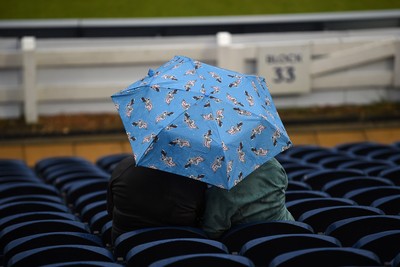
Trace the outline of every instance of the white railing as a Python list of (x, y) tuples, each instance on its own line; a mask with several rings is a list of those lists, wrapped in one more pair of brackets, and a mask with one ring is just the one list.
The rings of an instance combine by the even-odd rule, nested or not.
[(0, 39), (0, 117), (24, 116), (27, 122), (32, 123), (36, 122), (41, 114), (79, 112), (103, 112), (113, 111), (110, 95), (143, 77), (149, 68), (154, 68), (176, 55), (185, 55), (212, 64), (246, 73), (262, 75), (266, 78), (277, 105), (341, 104), (348, 102), (369, 102), (383, 100), (400, 101), (400, 29), (388, 29), (388, 30), (343, 32), (288, 34), (254, 34), (232, 35), (225, 32), (212, 36), (96, 39), (36, 39), (32, 37), (25, 37), (20, 40)]

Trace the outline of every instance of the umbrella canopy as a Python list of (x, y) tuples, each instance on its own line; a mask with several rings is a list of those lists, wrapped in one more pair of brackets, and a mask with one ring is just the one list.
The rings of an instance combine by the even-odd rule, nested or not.
[(291, 142), (275, 107), (264, 79), (257, 76), (247, 75), (213, 66), (182, 56), (177, 56), (155, 70), (150, 70), (147, 76), (112, 96), (127, 133), (137, 165), (161, 170), (200, 180), (206, 183), (224, 188), (230, 189), (262, 164), (291, 146)]

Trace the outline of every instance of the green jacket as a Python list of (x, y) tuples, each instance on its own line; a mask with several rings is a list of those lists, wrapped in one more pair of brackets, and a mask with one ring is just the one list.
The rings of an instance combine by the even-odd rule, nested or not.
[(230, 191), (216, 187), (209, 188), (206, 193), (206, 205), (202, 227), (209, 237), (215, 239), (220, 237), (225, 231), (238, 224), (265, 220), (269, 221), (278, 220), (295, 220), (285, 206), (285, 193), (288, 183), (288, 179), (285, 170), (277, 160), (274, 158), (265, 163), (234, 187)]

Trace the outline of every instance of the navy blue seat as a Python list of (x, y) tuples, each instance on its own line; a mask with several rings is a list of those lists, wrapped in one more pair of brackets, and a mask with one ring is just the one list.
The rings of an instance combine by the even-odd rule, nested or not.
[(391, 215), (373, 215), (371, 216), (366, 216), (354, 217), (346, 219), (341, 220), (333, 223), (326, 229), (325, 234), (336, 238), (341, 241), (343, 246), (352, 246), (360, 239), (365, 236), (376, 233), (384, 231), (393, 230), (400, 230), (400, 217)]
[(108, 155), (98, 158), (95, 163), (98, 166), (109, 173), (111, 173), (113, 169), (113, 166), (118, 163), (125, 158), (133, 155), (130, 153), (118, 153), (120, 154), (116, 154)]
[(69, 220), (57, 220), (53, 219), (51, 220), (41, 220), (29, 221), (9, 226), (5, 228), (0, 231), (0, 250), (2, 250), (7, 244), (13, 240), (30, 235), (43, 233), (54, 232), (67, 232), (65, 231), (76, 232), (89, 233), (90, 231), (89, 227), (85, 224), (81, 222)]
[(72, 182), (86, 180), (99, 179), (103, 179), (108, 180), (109, 176), (105, 174), (101, 174), (92, 172), (78, 172), (80, 173), (67, 174), (59, 176), (55, 179), (53, 183), (56, 187), (60, 189), (62, 188), (67, 184), (74, 183)]
[(400, 265), (400, 253), (398, 253), (391, 262), (391, 265), (388, 266), (395, 267), (399, 267)]
[(362, 205), (370, 205), (376, 200), (385, 196), (398, 195), (400, 194), (400, 186), (374, 186), (376, 187), (371, 187), (356, 189), (349, 192), (342, 197), (347, 198), (353, 200), (359, 204)]
[(100, 235), (103, 242), (104, 245), (105, 243), (105, 246), (110, 247), (112, 246), (112, 240), (111, 236), (112, 228), (112, 221), (109, 221), (102, 227)]
[(107, 200), (100, 200), (92, 203), (90, 203), (83, 208), (80, 214), (80, 217), (83, 222), (89, 222), (93, 216), (102, 211), (106, 211), (107, 209)]
[(288, 183), (287, 191), (305, 190), (312, 190), (311, 186), (301, 181), (289, 180)]
[(301, 159), (307, 155), (315, 152), (319, 152), (328, 150), (329, 149), (318, 146), (314, 145), (297, 145), (299, 146), (294, 146), (290, 148), (291, 149), (285, 151), (285, 156), (289, 158), (300, 159)]
[(43, 211), (29, 211), (31, 212), (20, 213), (8, 216), (0, 219), (0, 229), (16, 224), (30, 221), (41, 220), (55, 219), (66, 220), (78, 221), (78, 218), (74, 215), (70, 213), (63, 212)]
[(155, 241), (136, 246), (127, 253), (126, 260), (126, 266), (143, 267), (148, 267), (150, 264), (162, 259), (165, 259), (170, 257), (190, 254), (203, 253), (224, 253), (228, 254), (228, 251), (224, 244), (215, 240), (199, 238), (178, 238), (174, 239), (167, 239)]
[(331, 197), (327, 198), (311, 198), (303, 199), (292, 201), (288, 201), (286, 202), (286, 206), (287, 208), (296, 220), (304, 213), (311, 210), (318, 208), (337, 206), (352, 205), (357, 205), (354, 201), (342, 198), (336, 198)]
[(363, 171), (357, 170), (353, 170), (347, 169), (349, 170), (322, 170), (309, 173), (304, 176), (303, 181), (304, 182), (308, 184), (315, 190), (321, 190), (323, 186), (327, 183), (331, 181), (338, 180), (338, 179), (352, 177), (364, 175)]
[(285, 194), (286, 202), (302, 199), (309, 198), (326, 198), (331, 196), (325, 192), (320, 191), (316, 190), (293, 190), (291, 191), (286, 191)]
[(172, 257), (154, 262), (148, 267), (188, 267), (186, 266), (195, 267), (213, 266), (234, 267), (252, 267), (254, 266), (253, 262), (249, 259), (245, 257), (239, 255), (235, 255), (220, 253), (202, 253), (200, 254), (192, 254), (177, 256)]
[(35, 166), (34, 167), (35, 171), (41, 175), (44, 173), (47, 168), (61, 164), (69, 163), (76, 164), (82, 164), (89, 163), (89, 161), (85, 159), (80, 157), (70, 156), (60, 156), (58, 157), (51, 157), (42, 159), (36, 162)]
[(72, 162), (73, 163), (69, 162), (68, 163), (58, 164), (54, 166), (49, 167), (43, 172), (42, 176), (48, 183), (52, 183), (59, 177), (64, 175), (75, 174), (85, 172), (89, 172), (93, 174), (97, 174), (102, 175), (106, 174), (105, 172), (93, 164), (89, 162), (80, 163)]
[(366, 206), (344, 205), (346, 206), (336, 206), (319, 208), (308, 211), (302, 214), (298, 219), (298, 221), (305, 223), (309, 225), (313, 228), (315, 232), (322, 233), (326, 230), (328, 226), (337, 221), (344, 219), (358, 216), (375, 215), (381, 215), (384, 213), (379, 209)]
[(303, 169), (301, 170), (294, 171), (288, 172), (287, 171), (287, 175), (289, 180), (298, 181), (302, 181), (302, 180), (304, 176), (305, 175), (317, 169)]
[(89, 225), (92, 232), (96, 234), (100, 233), (104, 225), (112, 220), (111, 216), (109, 215), (107, 210), (103, 210), (105, 211), (101, 211), (92, 216), (92, 217), (89, 222)]
[(45, 195), (60, 196), (60, 192), (53, 186), (42, 183), (22, 182), (17, 182), (15, 183), (9, 183), (5, 184), (0, 187), (0, 194), (1, 198), (12, 197), (19, 195), (36, 194)]
[(107, 180), (103, 179), (96, 179), (92, 180), (88, 180), (76, 182), (72, 184), (69, 184), (69, 186), (65, 188), (67, 201), (72, 204), (80, 197), (86, 194), (92, 193), (98, 191), (102, 191), (107, 190), (108, 182)]
[(275, 235), (280, 234), (296, 234), (314, 233), (314, 229), (307, 224), (301, 222), (295, 221), (262, 221), (258, 222), (248, 223), (233, 227), (229, 230), (221, 237), (220, 241), (225, 244), (228, 248), (230, 253), (239, 252), (242, 246), (247, 242), (251, 240), (265, 236)]
[(138, 245), (150, 242), (164, 239), (179, 238), (207, 238), (206, 234), (200, 229), (191, 227), (164, 226), (166, 227), (154, 227), (146, 228), (135, 230), (121, 234), (115, 241), (114, 248), (114, 253), (117, 258), (124, 259), (129, 250)]
[(31, 235), (19, 238), (12, 241), (8, 243), (4, 249), (4, 263), (6, 263), (15, 255), (21, 252), (42, 247), (58, 245), (87, 245), (94, 246), (103, 247), (102, 241), (98, 236), (91, 234), (87, 233), (75, 232), (50, 232), (48, 233), (43, 233)]
[(106, 200), (107, 196), (107, 190), (100, 190), (91, 193), (85, 194), (76, 199), (76, 200), (73, 205), (75, 207), (73, 207), (76, 212), (80, 213), (84, 207), (91, 203), (102, 200)]
[(3, 204), (0, 207), (0, 218), (6, 217), (11, 215), (33, 211), (45, 211), (64, 212), (68, 213), (70, 211), (67, 206), (63, 204), (45, 201), (17, 201), (19, 202), (14, 202)]
[(64, 267), (68, 266), (69, 267), (73, 266), (76, 267), (80, 266), (89, 267), (122, 267), (124, 266), (118, 263), (114, 263), (106, 261), (95, 261), (89, 260), (87, 261), (79, 261), (69, 262), (59, 263), (47, 264), (41, 267)]
[(303, 249), (282, 254), (273, 259), (269, 266), (272, 267), (297, 266), (346, 266), (381, 266), (382, 264), (378, 256), (371, 251), (346, 247), (333, 247), (328, 248), (319, 248)]
[(15, 267), (38, 266), (42, 266), (47, 264), (68, 262), (81, 261), (95, 261), (114, 262), (114, 258), (111, 252), (105, 248), (96, 246), (82, 245), (60, 245), (50, 246), (33, 249), (18, 253), (12, 257), (9, 261), (9, 265)]
[(396, 185), (400, 186), (400, 166), (395, 166), (382, 171), (379, 174), (380, 177), (388, 178), (389, 179)]
[(363, 176), (355, 176), (357, 177), (341, 178), (341, 179), (329, 182), (324, 185), (321, 190), (327, 193), (332, 196), (338, 197), (342, 197), (350, 191), (357, 189), (369, 187), (382, 186), (391, 186), (395, 185), (389, 180), (384, 178), (377, 177)]
[(388, 160), (392, 162), (392, 163), (396, 165), (400, 165), (400, 155), (394, 155), (388, 158)]
[(302, 160), (305, 162), (318, 165), (323, 160), (328, 158), (337, 157), (338, 153), (335, 152), (331, 150), (323, 150), (321, 151), (316, 151), (308, 154), (302, 157)]
[(349, 157), (351, 156), (342, 155), (339, 155), (330, 157), (324, 159), (319, 162), (320, 166), (326, 169), (337, 169), (341, 164), (346, 163), (358, 161), (354, 158)]
[(381, 209), (385, 214), (390, 215), (400, 215), (400, 195), (392, 195), (380, 198), (379, 198), (372, 202), (370, 206), (375, 207)]
[(345, 169), (343, 170), (349, 169), (353, 169), (360, 170), (364, 172), (372, 167), (386, 167), (386, 168), (390, 167), (392, 163), (388, 161), (375, 160), (373, 161), (362, 160), (359, 160), (355, 161), (347, 162), (339, 164), (338, 169)]
[(365, 249), (373, 252), (388, 266), (390, 262), (400, 251), (400, 247), (399, 243), (400, 237), (400, 229), (396, 230), (383, 231), (373, 234), (368, 235), (363, 237), (356, 242), (353, 246), (355, 248)]
[(327, 236), (315, 234), (278, 234), (280, 235), (275, 235), (258, 238), (247, 242), (242, 247), (239, 254), (248, 258), (257, 266), (269, 266), (270, 262), (277, 256), (283, 253), (308, 248), (331, 247), (340, 247), (341, 245), (339, 241), (335, 238)]
[(22, 201), (41, 201), (46, 202), (59, 203), (59, 204), (63, 203), (63, 199), (59, 196), (50, 195), (30, 194), (25, 194), (23, 195), (18, 195), (4, 198), (0, 198), (0, 205), (8, 203), (10, 203)]
[(43, 183), (43, 181), (39, 179), (39, 178), (35, 176), (19, 175), (18, 175), (14, 173), (10, 174), (6, 174), (2, 173), (5, 175), (1, 176), (0, 177), (0, 185), (3, 185), (9, 183), (18, 183), (22, 182), (37, 183)]

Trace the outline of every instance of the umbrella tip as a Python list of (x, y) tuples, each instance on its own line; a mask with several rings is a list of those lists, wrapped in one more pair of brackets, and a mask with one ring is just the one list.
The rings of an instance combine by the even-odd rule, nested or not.
[(148, 74), (149, 77), (152, 77), (154, 74), (155, 73), (153, 69), (149, 69)]

